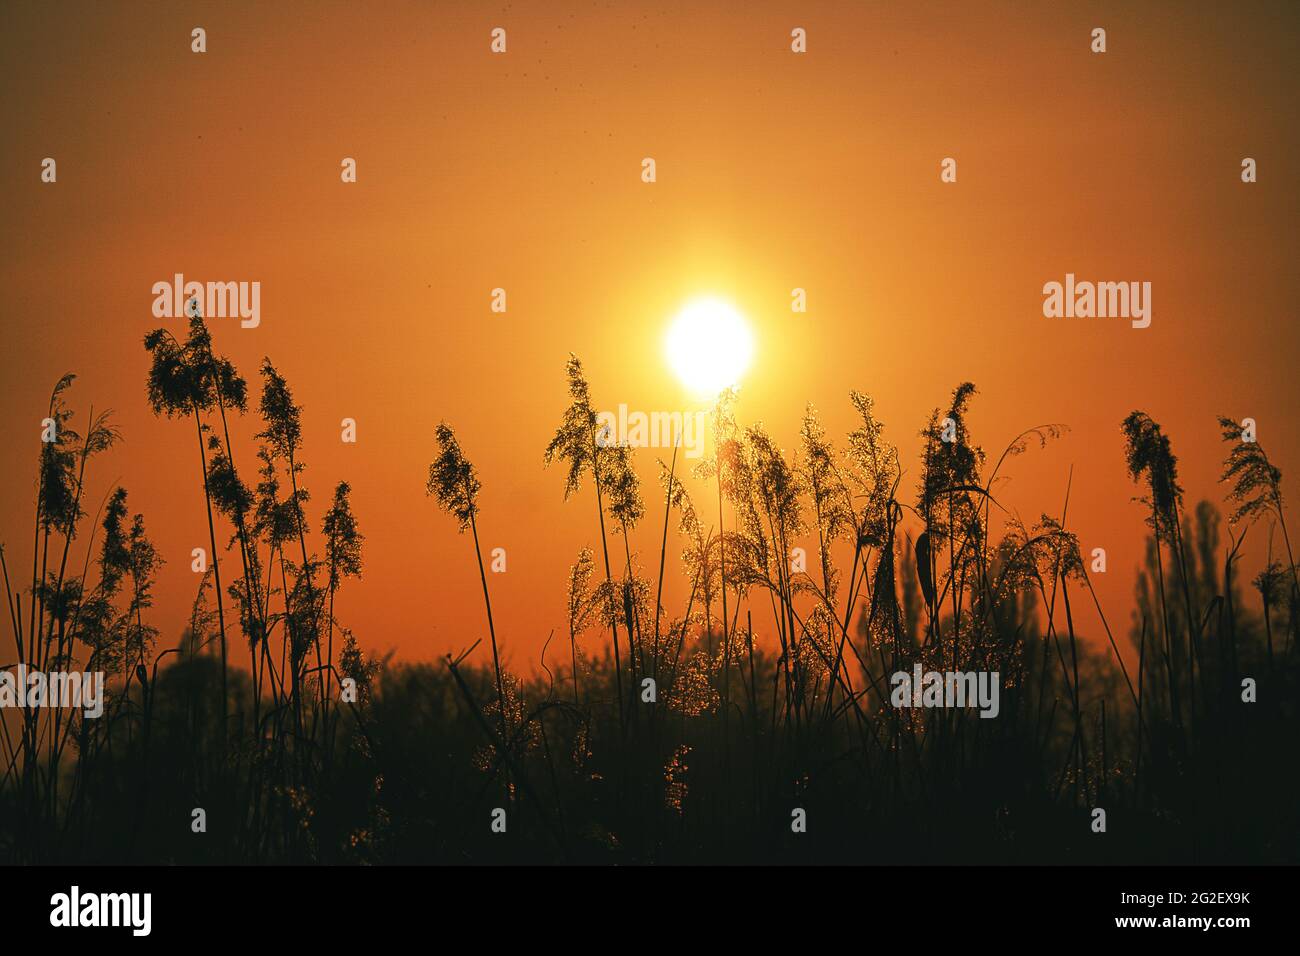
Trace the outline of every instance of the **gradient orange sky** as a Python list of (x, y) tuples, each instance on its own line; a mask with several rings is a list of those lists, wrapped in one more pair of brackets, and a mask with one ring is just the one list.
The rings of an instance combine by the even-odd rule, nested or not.
[[(667, 370), (660, 341), (676, 310), (702, 293), (730, 299), (754, 324), (757, 352), (737, 410), (792, 449), (805, 401), (815, 402), (837, 440), (851, 425), (848, 390), (867, 390), (904, 457), (908, 500), (917, 481), (917, 430), (963, 379), (979, 385), (971, 426), (991, 457), (1026, 426), (1066, 422), (1068, 437), (1013, 461), (999, 497), (1028, 520), (1060, 510), (1072, 466), (1071, 524), (1085, 549), (1107, 547), (1111, 571), (1096, 580), (1113, 627), (1125, 632), (1144, 519), (1125, 471), (1118, 423), (1134, 407), (1150, 412), (1172, 436), (1189, 502), (1222, 498), (1217, 414), (1257, 418), (1261, 441), (1295, 495), (1297, 370), (1297, 16), (1294, 4), (1088, 4), (554, 3), (504, 4), (7, 4), (0, 12), (0, 449), (0, 532), (12, 567), (28, 567), (40, 419), (57, 376), (75, 370), (74, 408), (112, 407), (126, 441), (93, 465), (87, 510), (120, 481), (168, 561), (156, 588), (155, 622), (174, 645), (194, 594), (189, 549), (208, 545), (192, 426), (153, 417), (144, 399), (153, 282), (172, 278), (261, 281), (261, 327), (213, 318), (214, 342), (256, 386), (259, 359), (269, 354), (302, 403), (314, 527), (337, 479), (347, 478), (366, 543), (364, 580), (342, 591), (337, 613), (367, 647), (415, 660), (467, 646), (485, 632), (471, 543), (423, 492), (436, 422), (449, 420), (481, 474), (483, 547), (506, 547), (509, 571), (490, 580), (505, 659), (528, 668), (550, 629), (564, 633), (564, 577), (579, 548), (598, 545), (589, 491), (566, 505), (560, 469), (542, 470), (542, 452), (566, 403), (563, 363), (571, 350), (585, 360), (598, 406), (658, 410), (698, 408)], [(1153, 325), (1138, 331), (1121, 319), (1044, 319), (1041, 288), (1070, 271), (1081, 279), (1152, 282)], [(637, 545), (647, 568), (656, 565), (661, 512), (652, 450), (638, 453), (649, 505)], [(252, 479), (255, 415), (235, 423), (237, 461)], [(1247, 568), (1259, 566), (1266, 533), (1252, 531)], [(339, 441), (341, 418), (358, 420), (358, 444)], [(493, 56), (488, 33), (506, 28), (509, 52)], [(958, 183), (940, 183), (939, 162), (957, 158)], [(506, 315), (488, 310), (494, 286), (508, 290)], [(793, 27), (807, 29), (808, 53), (789, 52)], [(357, 159), (358, 183), (340, 183), (342, 158)], [(808, 313), (790, 313), (793, 287), (807, 289)], [(1258, 160), (1259, 182), (1239, 181), (1245, 156)], [(193, 27), (206, 28), (208, 53), (189, 51)], [(58, 160), (58, 183), (39, 181), (45, 156)], [(1109, 33), (1104, 56), (1089, 51), (1095, 26)], [(659, 181), (641, 183), (640, 163), (655, 157)]]

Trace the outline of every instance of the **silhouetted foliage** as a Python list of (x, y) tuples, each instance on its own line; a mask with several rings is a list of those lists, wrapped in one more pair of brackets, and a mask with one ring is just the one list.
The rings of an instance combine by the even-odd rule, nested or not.
[[(183, 344), (161, 329), (149, 336), (148, 400), (156, 413), (195, 420), (214, 554), (196, 589), (188, 628), (164, 651), (149, 614), (161, 559), (121, 487), (107, 495), (83, 572), (65, 573), (61, 559), (82, 521), (85, 463), (117, 439), (105, 415), (78, 436), (63, 398), (73, 378), (60, 379), (48, 406), (59, 437), (41, 447), (28, 616), (0, 548), (17, 656), (35, 667), (80, 664), (111, 676), (103, 718), (32, 708), (4, 712), (7, 771), (0, 786), (0, 859), (27, 862), (865, 862), (1296, 862), (1300, 839), (1291, 746), (1298, 714), (1295, 563), (1272, 558), (1245, 588), (1236, 525), (1271, 519), (1286, 537), (1279, 472), (1223, 418), (1233, 519), (1225, 526), (1209, 501), (1185, 514), (1171, 441), (1148, 415), (1134, 411), (1121, 425), (1130, 476), (1145, 485), (1150, 530), (1127, 647), (1118, 644), (1094, 591), (1076, 533), (1051, 514), (1024, 523), (993, 500), (1003, 463), (1063, 429), (1039, 425), (1012, 439), (990, 470), (966, 423), (975, 388), (964, 382), (926, 424), (916, 499), (899, 500), (904, 469), (866, 394), (850, 393), (858, 422), (838, 449), (809, 405), (790, 453), (761, 425), (741, 426), (732, 390), (714, 405), (712, 453), (695, 470), (704, 491), (688, 492), (676, 457), (659, 462), (663, 525), (650, 528), (660, 554), (649, 570), (633, 539), (648, 517), (633, 449), (601, 431), (580, 361), (567, 362), (568, 404), (543, 459), (564, 464), (564, 498), (592, 479), (600, 540), (557, 571), (570, 647), (557, 653), (548, 636), (533, 676), (503, 667), (479, 538), (481, 481), (450, 425), (438, 424), (425, 490), (473, 540), (493, 661), (474, 663), (479, 629), (464, 633), (464, 652), (437, 663), (398, 664), (369, 657), (336, 613), (336, 593), (362, 572), (364, 540), (347, 481), (338, 481), (318, 524), (307, 522), (303, 414), (282, 374), (263, 362), (257, 485), (241, 480), (224, 413), (246, 408), (244, 383), (196, 317)], [(915, 668), (997, 672), (1001, 712), (989, 721), (972, 709), (900, 707), (891, 702), (892, 676)], [(248, 645), (247, 671), (226, 661), (223, 607), (232, 602)], [(221, 827), (195, 842), (178, 807), (194, 806), (196, 793)], [(243, 573), (221, 588), (216, 525)], [(680, 573), (690, 589), (683, 606), (664, 607), (664, 577)], [(1116, 837), (1099, 841), (1088, 827), (1091, 807), (1108, 809)], [(488, 823), (495, 807), (507, 811), (510, 840), (496, 839)], [(808, 832), (790, 832), (792, 809), (807, 812)], [(817, 549), (805, 565), (792, 557), (807, 536)], [(1259, 685), (1255, 703), (1243, 699), (1246, 678)], [(609, 531), (623, 553), (610, 561)]]

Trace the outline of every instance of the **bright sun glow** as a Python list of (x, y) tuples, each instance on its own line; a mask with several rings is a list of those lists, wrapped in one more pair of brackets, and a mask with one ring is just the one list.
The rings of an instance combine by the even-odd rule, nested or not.
[(719, 298), (692, 300), (681, 310), (667, 333), (665, 347), (668, 362), (683, 384), (698, 395), (714, 396), (725, 388), (736, 384), (749, 366), (753, 351), (753, 338), (747, 322), (734, 307)]

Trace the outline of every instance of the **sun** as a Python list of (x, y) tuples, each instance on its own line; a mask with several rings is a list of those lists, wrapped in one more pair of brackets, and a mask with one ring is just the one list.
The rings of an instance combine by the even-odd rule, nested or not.
[(688, 302), (676, 316), (665, 337), (665, 351), (668, 362), (682, 383), (695, 394), (712, 397), (724, 389), (737, 383), (749, 366), (754, 350), (753, 336), (745, 319), (730, 303), (718, 298), (700, 298)]

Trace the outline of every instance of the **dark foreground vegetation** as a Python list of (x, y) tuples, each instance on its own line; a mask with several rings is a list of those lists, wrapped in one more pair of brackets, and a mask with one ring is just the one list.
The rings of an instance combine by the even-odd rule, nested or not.
[[(485, 628), (454, 658), (401, 667), (367, 658), (334, 613), (335, 597), (362, 568), (363, 538), (343, 482), (312, 521), (304, 475), (302, 419), (287, 384), (268, 360), (262, 367), (254, 479), (231, 444), (227, 420), (248, 412), (248, 386), (194, 318), (184, 342), (161, 330), (149, 336), (148, 398), (156, 412), (195, 432), (202, 472), (191, 479), (208, 516), (210, 555), (186, 633), (163, 649), (149, 616), (158, 555), (123, 489), (92, 506), (85, 493), (88, 466), (118, 438), (107, 416), (91, 414), (83, 434), (66, 404), (70, 375), (53, 390), (39, 464), (30, 570), (2, 551), (13, 669), (106, 671), (110, 679), (103, 717), (37, 706), (3, 712), (0, 862), (632, 863), (1297, 862), (1297, 605), (1300, 600), (1277, 471), (1234, 421), (1223, 419), (1228, 521), (1209, 502), (1186, 508), (1170, 443), (1156, 422), (1136, 411), (1120, 425), (1132, 479), (1149, 512), (1149, 548), (1132, 622), (1108, 621), (1090, 586), (1090, 559), (1060, 517), (1022, 526), (998, 500), (998, 477), (1009, 459), (1059, 434), (1056, 425), (1029, 429), (990, 461), (967, 431), (968, 383), (925, 423), (923, 456), (908, 482), (866, 395), (851, 395), (860, 423), (836, 448), (809, 408), (794, 454), (786, 454), (760, 426), (741, 427), (725, 392), (713, 413), (714, 456), (695, 470), (711, 493), (693, 501), (676, 454), (661, 462), (660, 493), (644, 497), (629, 448), (605, 444), (578, 360), (568, 364), (569, 403), (544, 459), (597, 545), (555, 576), (568, 587), (567, 620), (551, 637), (531, 679), (503, 670), (478, 524), (509, 519), (479, 512), (480, 477), (450, 426), (437, 427), (427, 490), (465, 535), (463, 552), (481, 571)], [(923, 669), (999, 672), (1000, 714), (890, 706), (890, 675)], [(663, 581), (683, 574), (691, 589), (684, 607), (663, 607)], [(1241, 570), (1246, 538), (1266, 567), (1251, 580)], [(796, 559), (795, 541), (817, 542)]]

